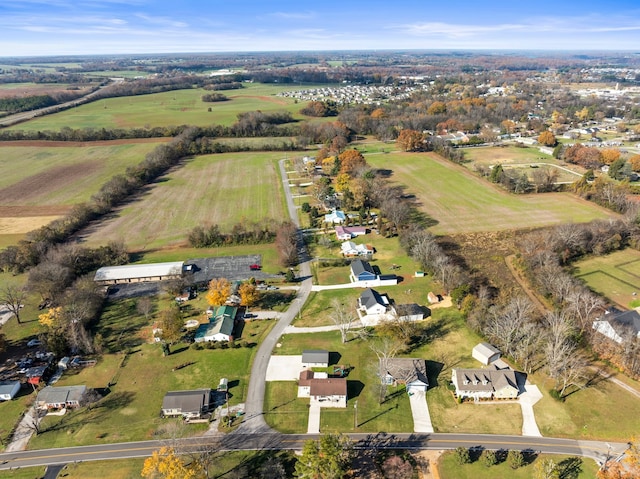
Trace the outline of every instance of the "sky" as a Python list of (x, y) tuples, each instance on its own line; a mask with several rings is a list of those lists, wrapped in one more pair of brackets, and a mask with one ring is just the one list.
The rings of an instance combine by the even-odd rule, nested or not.
[(558, 50), (640, 50), (640, 2), (636, 0), (560, 0), (512, 1), (426, 0), (318, 0), (314, 1), (244, 0), (0, 0), (0, 56), (31, 56), (144, 53), (335, 50), (455, 49)]

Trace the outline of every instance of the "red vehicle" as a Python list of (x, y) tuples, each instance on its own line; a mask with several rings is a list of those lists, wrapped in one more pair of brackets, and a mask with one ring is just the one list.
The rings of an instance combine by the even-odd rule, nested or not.
[(250, 267), (250, 270), (256, 271), (254, 270), (260, 270), (261, 268), (262, 267), (258, 264), (252, 264), (248, 267)]

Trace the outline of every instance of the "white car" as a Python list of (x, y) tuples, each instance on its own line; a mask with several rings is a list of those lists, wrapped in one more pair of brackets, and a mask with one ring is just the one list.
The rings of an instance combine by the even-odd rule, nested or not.
[(43, 343), (39, 340), (37, 339), (33, 339), (29, 341), (28, 340), (27, 346), (30, 347), (34, 347), (39, 346)]

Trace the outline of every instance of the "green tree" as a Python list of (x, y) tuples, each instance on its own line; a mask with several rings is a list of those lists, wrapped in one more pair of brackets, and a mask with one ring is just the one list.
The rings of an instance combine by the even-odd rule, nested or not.
[(303, 479), (340, 479), (344, 477), (351, 463), (353, 451), (353, 446), (350, 439), (346, 436), (331, 434), (326, 434), (317, 441), (313, 440), (307, 441), (303, 448), (302, 454), (295, 465), (295, 477)]
[(501, 181), (503, 174), (503, 168), (501, 164), (496, 164), (498, 165), (494, 165), (491, 169), (491, 172), (489, 177), (490, 181), (494, 183), (498, 183)]
[(471, 463), (471, 458), (469, 449), (464, 447), (457, 447), (455, 450), (455, 454), (458, 464), (462, 465), (465, 464)]
[(485, 449), (482, 453), (480, 458), (482, 462), (486, 467), (490, 467), (497, 464), (498, 461), (497, 458), (496, 452), (492, 450)]
[(525, 464), (524, 456), (522, 452), (518, 450), (510, 450), (508, 453), (507, 460), (510, 466), (514, 470), (524, 466)]

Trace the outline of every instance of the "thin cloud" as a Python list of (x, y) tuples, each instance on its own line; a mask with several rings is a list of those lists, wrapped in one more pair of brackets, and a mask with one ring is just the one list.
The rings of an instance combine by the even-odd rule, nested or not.
[(269, 16), (289, 20), (309, 20), (313, 19), (317, 17), (316, 13), (312, 11), (306, 12), (276, 12), (269, 14)]

